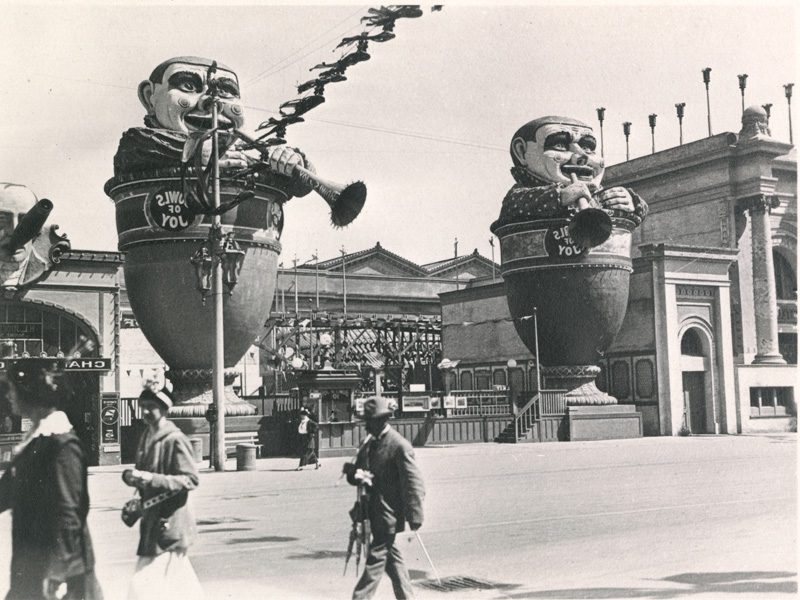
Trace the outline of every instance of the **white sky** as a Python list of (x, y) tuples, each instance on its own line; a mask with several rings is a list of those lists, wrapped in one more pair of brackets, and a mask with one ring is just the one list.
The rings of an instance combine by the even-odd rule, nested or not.
[[(701, 68), (711, 67), (711, 109), (713, 133), (740, 130), (741, 101), (736, 74), (747, 73), (746, 105), (772, 103), (772, 136), (788, 141), (788, 109), (782, 85), (797, 80), (797, 12), (792, 3), (642, 4), (581, 6), (573, 3), (519, 4), (499, 8), (461, 3), (444, 5), (444, 10), (397, 22), (394, 41), (370, 44), (371, 60), (347, 69), (348, 81), (326, 86), (326, 103), (306, 114), (306, 122), (288, 128), (288, 141), (306, 153), (322, 176), (340, 182), (364, 179), (370, 192), (363, 213), (351, 226), (338, 232), (330, 227), (327, 206), (315, 193), (287, 204), (282, 261), (289, 266), (295, 254), (302, 263), (318, 248), (321, 260), (381, 243), (387, 249), (421, 264), (453, 256), (453, 238), (458, 237), (460, 255), (476, 249), (490, 257), (489, 230), (512, 180), (507, 149), (512, 133), (528, 120), (551, 113), (582, 118), (597, 129), (596, 107), (605, 106), (604, 134), (607, 165), (625, 160), (622, 121), (632, 121), (631, 158), (651, 152), (647, 114), (657, 113), (656, 150), (678, 145), (678, 126), (674, 104), (685, 101), (684, 142), (707, 136), (706, 103)], [(195, 6), (181, 2), (149, 6), (55, 3), (34, 5), (6, 1), (0, 9), (0, 64), (5, 81), (0, 90), (5, 117), (0, 124), (0, 180), (23, 184), (57, 205), (51, 217), (80, 249), (116, 250), (113, 203), (102, 193), (122, 131), (142, 124), (143, 111), (136, 94), (137, 86), (161, 60), (177, 55), (200, 55), (217, 59), (239, 72), (249, 131), (275, 113), (282, 102), (298, 96), (294, 86), (315, 76), (308, 69), (319, 62), (333, 62), (341, 51), (332, 52), (341, 37), (361, 32), (359, 20), (373, 4), (326, 6)], [(794, 134), (800, 136), (800, 123), (794, 110)]]

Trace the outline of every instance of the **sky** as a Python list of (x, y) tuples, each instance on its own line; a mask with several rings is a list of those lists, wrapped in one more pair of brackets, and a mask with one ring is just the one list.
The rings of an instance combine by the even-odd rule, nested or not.
[[(497, 218), (504, 195), (512, 184), (508, 148), (513, 132), (529, 120), (552, 113), (582, 119), (599, 131), (596, 107), (606, 107), (603, 130), (606, 164), (625, 161), (624, 121), (631, 121), (630, 154), (633, 158), (652, 152), (648, 114), (656, 114), (656, 151), (679, 145), (675, 103), (685, 102), (684, 143), (707, 137), (706, 93), (700, 70), (711, 66), (710, 102), (713, 134), (740, 130), (741, 100), (737, 74), (748, 73), (745, 105), (772, 103), (772, 136), (789, 141), (788, 109), (783, 84), (797, 81), (797, 11), (790, 2), (629, 3), (511, 3), (502, 7), (456, 2), (434, 13), (425, 4), (422, 18), (398, 20), (393, 41), (369, 44), (371, 59), (347, 69), (347, 81), (326, 86), (326, 101), (286, 132), (290, 144), (303, 150), (324, 178), (343, 183), (362, 179), (368, 187), (367, 205), (354, 223), (339, 231), (330, 226), (328, 206), (314, 193), (286, 204), (282, 262), (308, 262), (316, 251), (322, 260), (373, 247), (375, 243), (420, 265), (453, 256), (456, 237), (460, 256), (475, 250), (491, 258), (489, 225)], [(365, 30), (359, 19), (375, 4), (301, 5), (196, 3), (33, 3), (5, 1), (0, 9), (0, 63), (6, 83), (0, 89), (5, 118), (0, 123), (0, 180), (25, 185), (56, 204), (49, 221), (70, 237), (74, 249), (116, 250), (114, 207), (103, 191), (122, 131), (142, 125), (144, 113), (135, 89), (158, 63), (175, 55), (201, 55), (223, 62), (238, 72), (246, 115), (245, 131), (251, 133), (286, 101), (297, 97), (296, 85), (314, 77), (311, 66), (337, 60), (343, 50), (333, 51), (341, 38)], [(793, 120), (795, 135), (799, 134), (795, 97)]]

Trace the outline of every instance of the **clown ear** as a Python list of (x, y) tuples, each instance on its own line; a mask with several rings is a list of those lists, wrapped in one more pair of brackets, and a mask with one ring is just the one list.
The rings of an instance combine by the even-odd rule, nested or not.
[(153, 83), (148, 80), (143, 80), (138, 87), (138, 96), (140, 101), (149, 115), (155, 114), (155, 109), (152, 101), (153, 89)]
[(527, 148), (527, 141), (521, 137), (517, 137), (512, 140), (511, 147), (511, 151), (513, 155), (520, 164), (524, 164), (525, 160), (525, 156)]

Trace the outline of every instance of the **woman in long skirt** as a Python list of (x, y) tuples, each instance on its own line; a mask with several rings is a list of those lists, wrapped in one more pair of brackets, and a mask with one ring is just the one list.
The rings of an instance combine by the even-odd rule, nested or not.
[(316, 441), (317, 423), (310, 419), (310, 413), (305, 407), (300, 410), (300, 419), (297, 430), (298, 434), (299, 445), (300, 463), (296, 470), (302, 470), (303, 467), (310, 464), (315, 464), (317, 470), (322, 466), (316, 454)]

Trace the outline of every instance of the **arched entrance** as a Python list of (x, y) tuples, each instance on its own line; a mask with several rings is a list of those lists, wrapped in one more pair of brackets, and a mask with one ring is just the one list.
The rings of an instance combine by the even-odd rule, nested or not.
[[(98, 333), (77, 314), (43, 303), (26, 300), (0, 301), (0, 360), (5, 364), (13, 360), (29, 358), (87, 358), (99, 356)], [(97, 464), (100, 442), (99, 428), (100, 389), (100, 373), (91, 371), (69, 371), (65, 375), (70, 392), (63, 406), (58, 407), (65, 412), (88, 452), (92, 463)], [(0, 400), (0, 437), (21, 438), (29, 424), (11, 414), (7, 400), (4, 395)]]
[(684, 406), (684, 415), (682, 423), (682, 428), (693, 434), (716, 433), (717, 429), (717, 417), (715, 407), (713, 379), (710, 356), (711, 343), (708, 332), (698, 326), (690, 326), (684, 330), (681, 339), (681, 354), (682, 390)]

